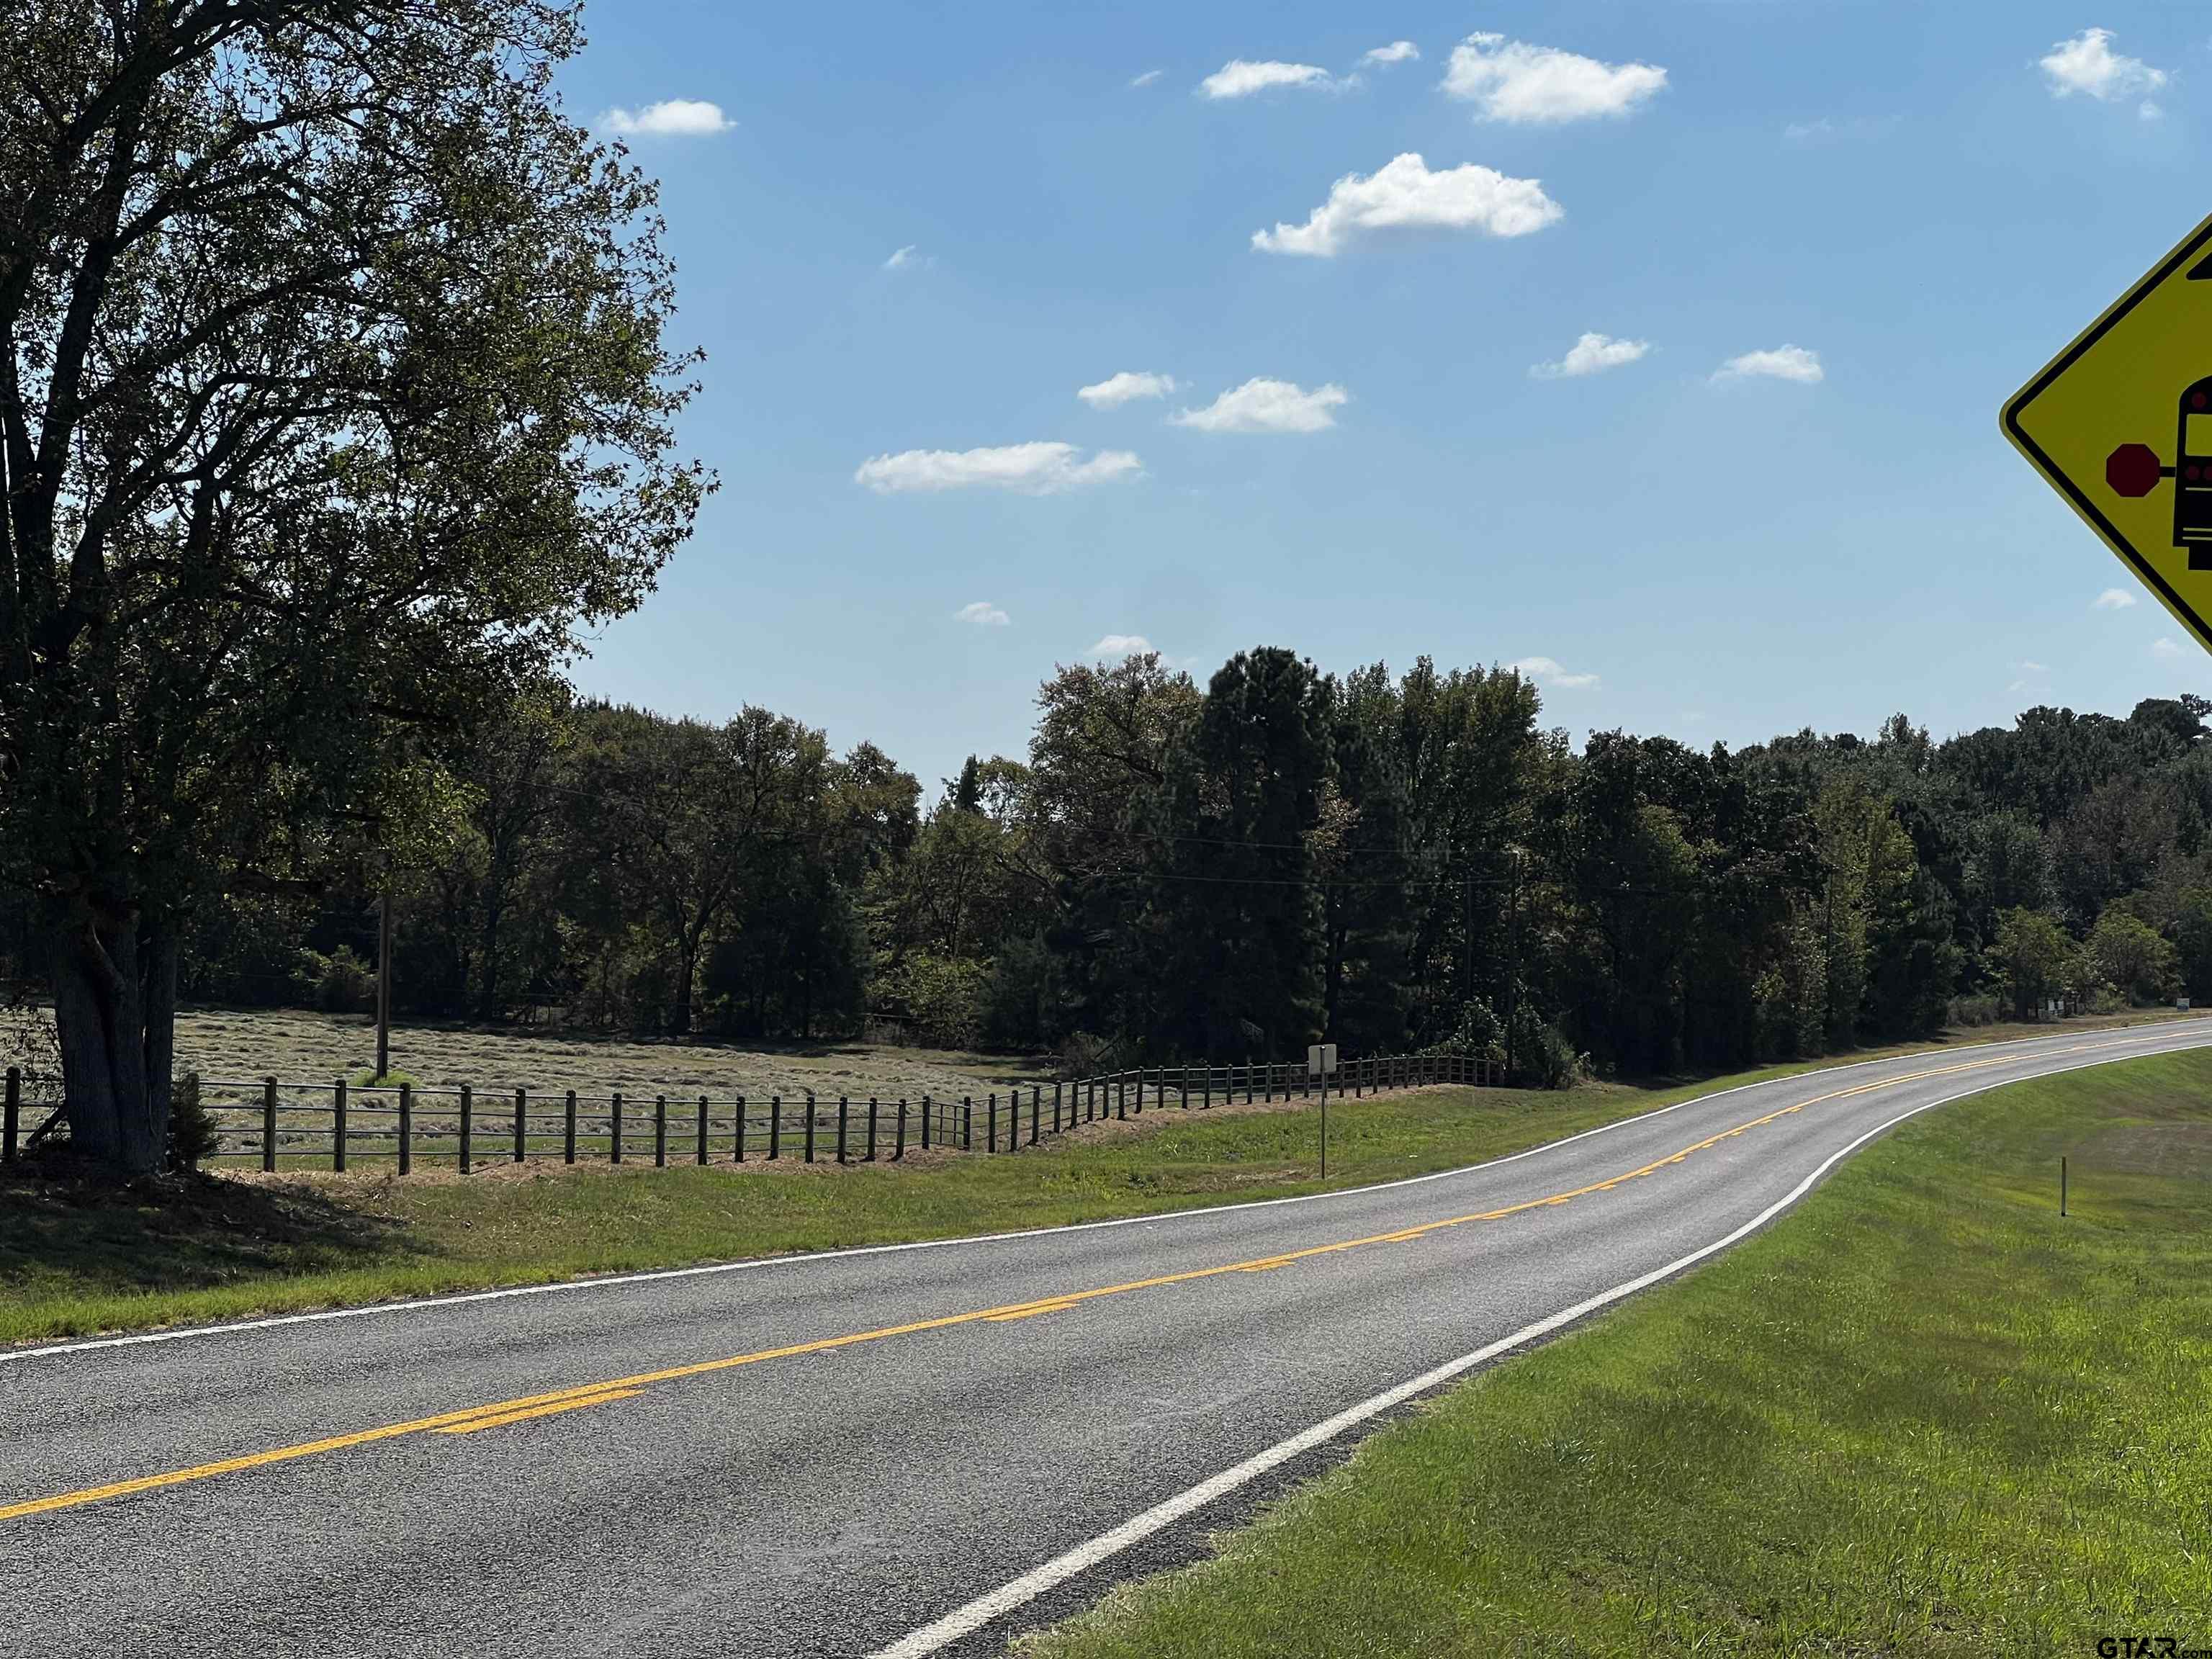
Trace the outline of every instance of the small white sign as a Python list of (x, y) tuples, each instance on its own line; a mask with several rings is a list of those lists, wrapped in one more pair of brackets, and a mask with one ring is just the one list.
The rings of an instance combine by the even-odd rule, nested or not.
[(1335, 1074), (1338, 1071), (1338, 1045), (1334, 1043), (1310, 1045), (1308, 1052), (1309, 1075), (1315, 1077)]
[(2177, 998), (2175, 1004), (2176, 1010), (2179, 1012), (2191, 1012), (2191, 999), (2186, 996)]

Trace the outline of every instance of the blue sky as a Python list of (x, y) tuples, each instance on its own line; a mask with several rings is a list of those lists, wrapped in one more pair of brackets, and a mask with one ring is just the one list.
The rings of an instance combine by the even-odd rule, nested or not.
[[(933, 787), (969, 751), (1025, 753), (1036, 684), (1062, 664), (1139, 637), (1203, 677), (1242, 647), (1291, 645), (1324, 667), (1535, 662), (1549, 724), (1743, 743), (1804, 726), (1867, 732), (1899, 708), (1947, 736), (2044, 702), (2124, 713), (2138, 697), (2204, 688), (2204, 663), (2182, 632), (2136, 584), (1998, 436), (2000, 402), (2203, 216), (2212, 165), (2212, 8), (1747, 0), (1456, 6), (943, 4), (842, 9), (600, 0), (564, 95), (662, 179), (685, 339), (709, 354), (684, 442), (720, 471), (724, 487), (643, 609), (601, 632), (579, 679), (592, 693), (712, 718), (756, 702), (884, 748)], [(1118, 374), (1170, 377), (1164, 396), (1079, 398)]]

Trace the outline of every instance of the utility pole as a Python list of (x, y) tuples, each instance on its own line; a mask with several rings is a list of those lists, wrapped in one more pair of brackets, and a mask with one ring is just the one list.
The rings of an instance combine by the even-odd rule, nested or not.
[(392, 930), (392, 862), (388, 848), (384, 854), (380, 909), (376, 1007), (377, 1028), (376, 1051), (376, 1078), (380, 1081), (389, 1074), (390, 986)]

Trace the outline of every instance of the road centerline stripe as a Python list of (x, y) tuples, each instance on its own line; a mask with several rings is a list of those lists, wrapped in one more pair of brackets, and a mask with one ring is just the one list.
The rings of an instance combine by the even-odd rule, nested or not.
[[(982, 1322), (1012, 1322), (1111, 1296), (1209, 1279), (1231, 1273), (1269, 1271), (1297, 1262), (1383, 1243), (1410, 1242), (1443, 1231), (1564, 1204), (1678, 1164), (1721, 1142), (1816, 1105), (1929, 1079), (2020, 1063), (2023, 1056), (2006, 1055), (1929, 1069), (1838, 1090), (1766, 1113), (1631, 1170), (1571, 1189), (1498, 1207), (1247, 1261), (1183, 1271), (680, 1365), (547, 1393), (504, 1401), (2, 1506), (0, 1522), (28, 1517), (387, 1440), (464, 1424), (479, 1426), (554, 1413), (536, 1408), (598, 1403), (600, 1399), (629, 1397), (654, 1384), (713, 1374), (778, 1359), (833, 1352), (845, 1347)], [(2079, 1044), (2047, 1052), (2067, 1054), (2129, 1044), (2112, 1042)]]

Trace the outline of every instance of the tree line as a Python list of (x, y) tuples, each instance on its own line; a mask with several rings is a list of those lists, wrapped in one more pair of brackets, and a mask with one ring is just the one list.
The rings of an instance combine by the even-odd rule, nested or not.
[(871, 743), (836, 754), (821, 730), (757, 708), (720, 725), (574, 700), (551, 684), (395, 775), (376, 834), (337, 821), (297, 840), (280, 879), (208, 906), (195, 917), (180, 972), (183, 995), (227, 1003), (367, 1006), (378, 901), (388, 883), (398, 913), (394, 1006), (416, 1016), (553, 1019), (600, 1030), (762, 1040), (853, 1034), (869, 1015), (930, 1044), (1066, 1051), (1077, 1064), (1286, 1056), (1323, 1037), (1358, 1051), (1450, 1046), (1493, 1053), (1523, 1084), (1559, 1084), (1582, 1067), (1642, 1074), (1734, 1066), (1927, 1035), (1950, 1022), (2212, 994), (2212, 763), (2201, 698), (2146, 701), (2124, 720), (2045, 708), (1941, 744), (1899, 714), (1872, 738), (1804, 732), (1736, 750), (1604, 731), (1580, 748), (1543, 724), (1538, 688), (1511, 669), (1323, 672), (1289, 650), (1261, 647), (1232, 657), (1203, 688), (1152, 654), (1063, 668), (1042, 686), (1027, 755), (973, 759), (932, 793)]

